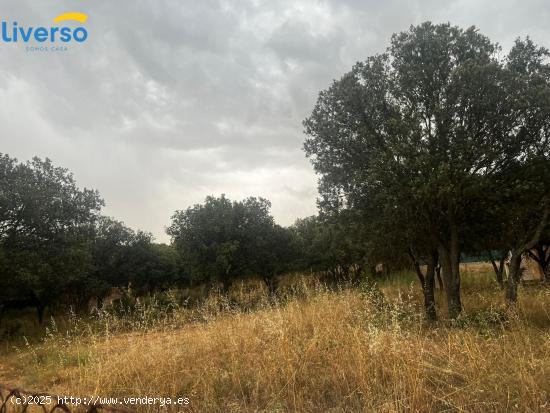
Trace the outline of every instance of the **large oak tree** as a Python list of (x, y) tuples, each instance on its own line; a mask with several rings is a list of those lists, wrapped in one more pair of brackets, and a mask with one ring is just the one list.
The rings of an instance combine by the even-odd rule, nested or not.
[(373, 56), (355, 65), (352, 70), (321, 93), (311, 115), (304, 122), (307, 137), (304, 147), (320, 177), (320, 206), (327, 211), (350, 209), (362, 210), (369, 219), (376, 220), (378, 215), (367, 212), (382, 208), (380, 216), (389, 233), (400, 233), (394, 226), (408, 222), (406, 234), (409, 245), (433, 257), (436, 252), (441, 263), (450, 317), (456, 317), (462, 309), (460, 293), (460, 256), (467, 243), (472, 224), (477, 219), (473, 205), (485, 202), (486, 195), (494, 190), (495, 177), (507, 176), (506, 186), (513, 191), (524, 183), (510, 175), (509, 166), (528, 162), (535, 153), (548, 158), (549, 81), (548, 68), (544, 62), (547, 52), (526, 40), (517, 42), (507, 57), (500, 58), (500, 48), (474, 27), (463, 29), (446, 24), (435, 25), (428, 22), (393, 36), (386, 53)]

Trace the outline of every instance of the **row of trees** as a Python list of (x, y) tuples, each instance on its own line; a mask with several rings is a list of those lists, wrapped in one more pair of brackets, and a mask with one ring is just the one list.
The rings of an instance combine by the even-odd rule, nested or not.
[(301, 219), (288, 229), (275, 224), (268, 200), (253, 197), (240, 201), (210, 197), (203, 203), (175, 213), (167, 230), (173, 241), (170, 246), (154, 243), (151, 234), (130, 230), (121, 223), (101, 215), (102, 200), (96, 191), (78, 188), (70, 172), (39, 159), (22, 164), (6, 155), (0, 155), (0, 303), (1, 307), (33, 305), (41, 318), (45, 307), (57, 302), (70, 302), (81, 307), (92, 297), (102, 297), (114, 286), (132, 285), (137, 293), (196, 283), (219, 283), (226, 291), (235, 279), (259, 275), (273, 293), (277, 274), (293, 271), (321, 271), (336, 279), (353, 279), (382, 261), (387, 266), (415, 268), (421, 283), (428, 318), (437, 319), (434, 291), (436, 276), (441, 272), (450, 318), (462, 312), (459, 263), (463, 254), (486, 254), (492, 258), (498, 281), (503, 283), (504, 258), (511, 252), (506, 298), (511, 305), (516, 301), (522, 255), (531, 254), (548, 272), (550, 233), (550, 53), (528, 39), (516, 41), (509, 53), (501, 57), (501, 49), (473, 27), (465, 30), (445, 24), (425, 23), (393, 36), (387, 52), (358, 63), (349, 72), (321, 93), (311, 115), (303, 122), (307, 136), (304, 148), (319, 176), (320, 216)]
[[(35, 307), (41, 322), (46, 306), (70, 305), (78, 309), (85, 309), (89, 301), (101, 300), (115, 287), (131, 287), (138, 294), (197, 284), (221, 285), (225, 292), (236, 279), (261, 276), (271, 294), (277, 289), (277, 275), (295, 271), (322, 273), (331, 281), (356, 280), (366, 271), (374, 274), (374, 265), (383, 262), (386, 269), (401, 269), (411, 265), (407, 258), (411, 258), (427, 297), (433, 298), (433, 290), (427, 294), (427, 279), (437, 271), (437, 256), (430, 261), (430, 255), (423, 255), (417, 244), (411, 243), (404, 220), (380, 226), (380, 221), (365, 222), (363, 214), (348, 208), (335, 214), (299, 219), (289, 229), (276, 225), (270, 213), (270, 202), (261, 198), (249, 198), (242, 201), (232, 201), (224, 197), (207, 197), (204, 203), (176, 212), (167, 231), (173, 241), (171, 245), (154, 243), (151, 234), (130, 229), (120, 222), (100, 214), (103, 203), (96, 191), (78, 189), (68, 170), (54, 167), (49, 160), (20, 163), (6, 155), (2, 155), (0, 179), (0, 309)], [(548, 269), (548, 238), (550, 231), (545, 230), (533, 252), (535, 257), (546, 257), (540, 262), (542, 267)], [(489, 249), (489, 255), (496, 254), (492, 231), (480, 241), (478, 251)], [(502, 277), (503, 263), (494, 262), (495, 272)], [(433, 301), (426, 300), (428, 315), (434, 310)], [(421, 261), (427, 262), (427, 275), (421, 269)], [(379, 215), (389, 220), (394, 217)]]
[(424, 262), (428, 268), (423, 274), (416, 265), (422, 284), (428, 317), (435, 320), (434, 280), (437, 266), (441, 266), (450, 317), (456, 317), (462, 309), (460, 290), (460, 258), (463, 253), (486, 251), (504, 256), (511, 250), (510, 275), (505, 296), (509, 303), (516, 302), (521, 256), (537, 247), (545, 249), (542, 237), (548, 227), (550, 203), (550, 71), (548, 50), (537, 46), (529, 39), (517, 40), (508, 54), (501, 57), (501, 48), (472, 27), (466, 30), (446, 24), (434, 25), (428, 22), (393, 36), (388, 51), (358, 63), (350, 71), (320, 94), (313, 112), (304, 122), (307, 137), (304, 148), (320, 177), (320, 209), (327, 216), (337, 216), (343, 212), (353, 213), (366, 228), (365, 233), (370, 252), (382, 260), (398, 254), (410, 254), (413, 263)]
[(0, 155), (0, 310), (11, 308), (35, 307), (41, 322), (45, 307), (59, 303), (67, 303), (83, 308), (91, 297), (104, 297), (112, 287), (133, 284), (143, 290), (153, 289), (161, 285), (173, 283), (177, 278), (176, 268), (177, 256), (169, 246), (153, 244), (151, 234), (133, 231), (118, 221), (99, 215), (103, 202), (96, 190), (78, 189), (71, 174), (65, 169), (56, 167), (49, 161), (36, 158), (29, 162), (21, 163), (7, 155)]
[(29, 162), (20, 162), (6, 155), (0, 155), (0, 309), (35, 307), (41, 322), (46, 307), (69, 305), (81, 310), (86, 309), (90, 301), (102, 300), (115, 287), (131, 287), (137, 295), (169, 288), (201, 284), (221, 285), (226, 292), (234, 280), (249, 277), (262, 277), (271, 294), (275, 292), (277, 275), (292, 271), (327, 271), (333, 277), (349, 276), (357, 273), (361, 255), (343, 234), (350, 233), (343, 223), (325, 223), (314, 217), (300, 220), (291, 229), (276, 225), (270, 211), (271, 203), (265, 199), (252, 197), (241, 201), (232, 201), (225, 197), (207, 197), (204, 203), (175, 213), (167, 230), (173, 241), (171, 245), (155, 243), (151, 234), (130, 229), (117, 220), (101, 215), (103, 201), (96, 191), (78, 188), (71, 173), (65, 169), (56, 167), (49, 161), (36, 158)]

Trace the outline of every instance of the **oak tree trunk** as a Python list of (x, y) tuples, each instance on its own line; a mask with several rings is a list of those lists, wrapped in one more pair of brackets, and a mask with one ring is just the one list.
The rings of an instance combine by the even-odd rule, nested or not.
[(436, 275), (437, 279), (438, 287), (440, 291), (443, 291), (444, 287), (443, 281), (441, 275), (441, 265), (437, 265), (436, 268)]
[(489, 255), (496, 277), (496, 279), (500, 287), (503, 288), (504, 286), (504, 280), (503, 275), (505, 263), (506, 255), (502, 252), (498, 265), (491, 251), (489, 251)]
[(437, 263), (437, 252), (432, 253), (429, 257), (426, 272), (426, 276), (423, 274), (419, 263), (411, 250), (409, 254), (411, 258), (423, 292), (424, 302), (426, 317), (429, 321), (436, 321), (437, 317), (434, 292), (435, 280), (435, 275)]
[(437, 317), (435, 299), (434, 291), (435, 283), (435, 278), (437, 263), (438, 261), (437, 252), (433, 252), (428, 259), (427, 270), (423, 290), (424, 296), (424, 300), (426, 315), (427, 319), (431, 321), (436, 321)]
[(276, 292), (277, 288), (277, 283), (274, 276), (264, 276), (263, 279), (266, 286), (267, 287), (269, 296), (274, 296)]
[(521, 253), (517, 252), (513, 252), (510, 261), (508, 282), (506, 290), (506, 301), (509, 306), (513, 306), (517, 303), (518, 294), (517, 292), (519, 283), (521, 278)]
[(448, 245), (440, 244), (439, 252), (441, 263), (448, 310), (448, 314), (451, 319), (456, 319), (462, 310), (460, 290), (460, 252), (458, 242), (458, 238), (455, 233), (452, 237)]

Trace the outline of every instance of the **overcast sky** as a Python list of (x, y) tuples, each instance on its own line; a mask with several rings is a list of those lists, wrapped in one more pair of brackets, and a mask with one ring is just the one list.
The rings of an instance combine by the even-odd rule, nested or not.
[(164, 231), (174, 211), (202, 201), (206, 195), (226, 193), (232, 200), (254, 195), (271, 199), (276, 220), (283, 225), (316, 212), (316, 178), (301, 148), (304, 137), (301, 123), (313, 107), (318, 92), (351, 68), (354, 62), (385, 50), (391, 34), (423, 21), (449, 22), (465, 27), (473, 25), (507, 49), (515, 37), (529, 35), (537, 42), (550, 48), (550, 8), (546, 0), (521, 1), (445, 0), (335, 0), (331, 1), (269, 0), (198, 1), (168, 0), (98, 0), (90, 1), (0, 0), (1, 19), (29, 26), (52, 25), (52, 19), (65, 11), (87, 12), (89, 39), (83, 44), (70, 45), (66, 53), (27, 53), (25, 45), (0, 43), (0, 151), (25, 160), (37, 155), (72, 170), (79, 185), (99, 190), (107, 204), (104, 213), (122, 220), (131, 227), (151, 231), (159, 241), (168, 241)]

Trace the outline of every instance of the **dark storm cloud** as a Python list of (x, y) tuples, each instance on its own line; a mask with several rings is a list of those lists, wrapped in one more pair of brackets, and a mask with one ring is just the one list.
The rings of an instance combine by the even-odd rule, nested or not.
[(89, 41), (62, 54), (26, 53), (23, 46), (0, 44), (0, 150), (26, 160), (34, 155), (48, 157), (72, 170), (81, 185), (98, 188), (107, 201), (106, 213), (116, 216), (135, 228), (148, 229), (164, 241), (163, 229), (173, 211), (201, 201), (205, 195), (224, 192), (235, 199), (254, 194), (272, 199), (274, 216), (283, 224), (290, 224), (295, 218), (315, 213), (316, 178), (301, 149), (303, 139), (301, 122), (313, 106), (318, 92), (344, 73), (356, 61), (384, 50), (392, 33), (425, 20), (447, 21), (464, 26), (476, 25), (494, 40), (508, 47), (516, 36), (529, 34), (538, 42), (550, 47), (548, 24), (549, 12), (544, 1), (510, 1), (493, 2), (476, 0), (446, 1), (424, 0), (411, 1), (345, 0), (317, 1), (231, 1), (127, 0), (78, 3), (71, 0), (4, 0), (1, 7), (3, 19), (31, 25), (48, 24), (57, 14), (72, 10), (88, 13)]

